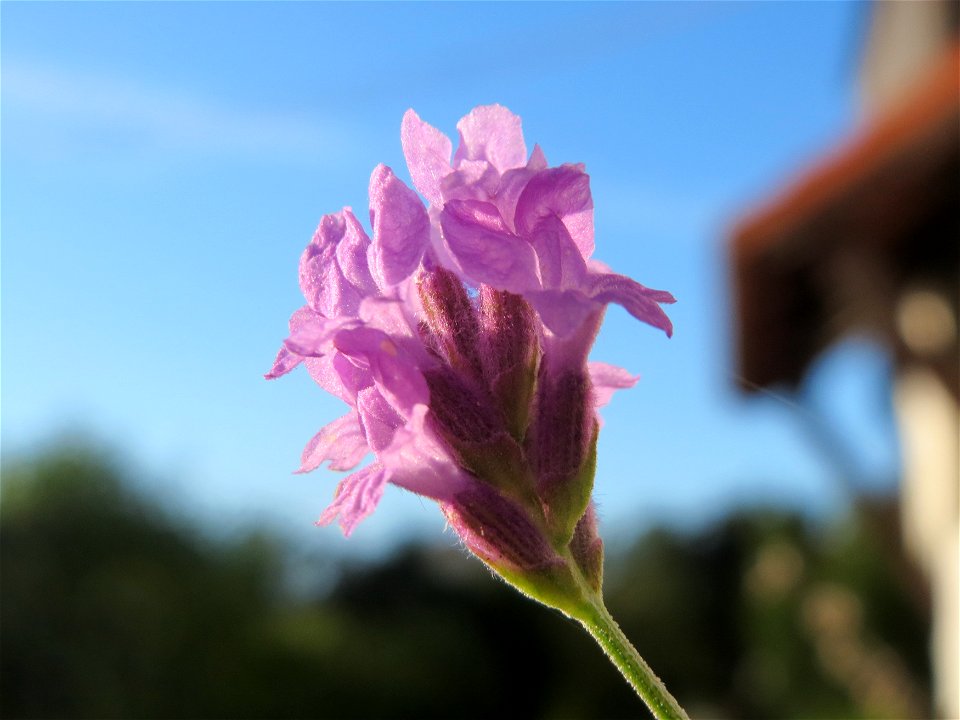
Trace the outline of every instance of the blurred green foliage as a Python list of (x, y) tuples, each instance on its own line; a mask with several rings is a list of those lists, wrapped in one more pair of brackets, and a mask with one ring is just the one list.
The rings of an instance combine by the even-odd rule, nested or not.
[[(4, 467), (0, 530), (0, 709), (9, 718), (307, 718), (645, 718), (645, 711), (585, 633), (559, 615), (517, 595), (462, 552), (448, 548), (407, 547), (382, 563), (345, 567), (325, 591), (297, 592), (289, 577), (291, 551), (264, 534), (214, 542), (134, 491), (123, 469), (93, 452), (69, 450)], [(655, 529), (607, 559), (608, 606), (636, 645), (694, 717), (785, 718), (902, 718), (928, 715), (927, 617), (924, 603), (861, 511), (823, 528), (784, 512), (746, 511), (696, 536)]]

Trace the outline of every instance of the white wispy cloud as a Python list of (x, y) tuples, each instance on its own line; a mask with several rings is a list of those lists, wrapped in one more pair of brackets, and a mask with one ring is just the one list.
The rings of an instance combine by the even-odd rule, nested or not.
[(2, 100), (7, 117), (26, 119), (27, 123), (17, 125), (18, 130), (28, 126), (31, 119), (38, 119), (48, 131), (52, 124), (71, 136), (92, 131), (106, 132), (157, 151), (266, 157), (293, 156), (311, 159), (340, 155), (357, 140), (347, 128), (305, 113), (275, 112), (256, 107), (245, 107), (190, 93), (174, 88), (154, 86), (117, 75), (111, 76), (13, 60), (5, 57), (2, 72)]

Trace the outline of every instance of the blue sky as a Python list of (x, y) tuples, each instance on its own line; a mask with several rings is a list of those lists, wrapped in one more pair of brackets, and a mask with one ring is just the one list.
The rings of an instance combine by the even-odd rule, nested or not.
[[(680, 301), (670, 310), (677, 334), (670, 341), (612, 308), (593, 356), (642, 374), (641, 383), (606, 409), (597, 486), (603, 520), (612, 532), (640, 529), (659, 519), (694, 527), (741, 503), (770, 502), (826, 511), (843, 502), (830, 469), (803, 435), (785, 397), (745, 400), (734, 391), (725, 241), (732, 222), (856, 126), (855, 80), (866, 6), (852, 3), (668, 3), (610, 4), (4, 3), (2, 33), (2, 437), (5, 456), (52, 442), (64, 431), (84, 431), (148, 470), (146, 483), (172, 505), (218, 529), (259, 521), (326, 548), (377, 549), (410, 534), (434, 535), (444, 524), (431, 504), (392, 488), (377, 513), (345, 545), (335, 528), (316, 530), (311, 524), (332, 495), (337, 473), (291, 474), (305, 440), (343, 410), (301, 373), (270, 384), (261, 379), (285, 333), (287, 317), (300, 303), (296, 262), (321, 215), (348, 205), (365, 210), (368, 174), (381, 161), (407, 177), (399, 141), (400, 118), (408, 106), (447, 133), (473, 105), (499, 101), (522, 116), (528, 145), (539, 142), (551, 162), (586, 162), (597, 210), (597, 258), (650, 286), (671, 290)], [(840, 426), (864, 475), (881, 485), (897, 472), (885, 398), (886, 361), (867, 346), (854, 343), (820, 363), (814, 397)]]

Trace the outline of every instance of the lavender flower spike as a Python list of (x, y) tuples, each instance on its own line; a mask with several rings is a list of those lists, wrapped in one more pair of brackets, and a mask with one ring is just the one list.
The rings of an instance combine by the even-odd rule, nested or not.
[(435, 500), (466, 547), (505, 580), (524, 593), (575, 618), (590, 631), (657, 717), (686, 717), (620, 631), (602, 603), (603, 545), (592, 500), (600, 408), (616, 390), (631, 387), (637, 380), (622, 368), (587, 360), (608, 303), (618, 303), (637, 319), (671, 334), (672, 326), (660, 305), (674, 302), (670, 293), (649, 289), (592, 259), (595, 243), (590, 180), (582, 165), (549, 166), (539, 145), (527, 152), (519, 117), (499, 105), (477, 107), (458, 123), (459, 146), (408, 110), (402, 121), (401, 140), (415, 192), (383, 164), (374, 169), (369, 186), (371, 238), (349, 207), (324, 217), (301, 259), (299, 277), (306, 304), (291, 316), (290, 331), (267, 378), (279, 377), (303, 363), (317, 384), (349, 405), (347, 414), (323, 427), (305, 446), (299, 472), (310, 472), (326, 461), (333, 470), (350, 470), (372, 455), (370, 463), (342, 479), (333, 502), (318, 519), (322, 525), (338, 519), (346, 536), (376, 507), (389, 483)]

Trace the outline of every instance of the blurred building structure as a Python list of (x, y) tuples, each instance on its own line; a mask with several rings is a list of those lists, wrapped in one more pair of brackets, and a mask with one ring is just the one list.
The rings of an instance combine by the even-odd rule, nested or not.
[(862, 116), (859, 129), (771, 198), (741, 220), (732, 233), (730, 245), (737, 324), (738, 374), (747, 393), (778, 384), (798, 389), (815, 357), (849, 334), (869, 335), (888, 349), (896, 366), (894, 399), (903, 457), (900, 509), (904, 545), (929, 582), (932, 624), (932, 656), (935, 706), (944, 717), (960, 718), (960, 663), (958, 659), (958, 574), (960, 454), (960, 354), (958, 350), (958, 311), (960, 287), (960, 2), (932, 0), (925, 2), (875, 2), (872, 7), (859, 75)]

